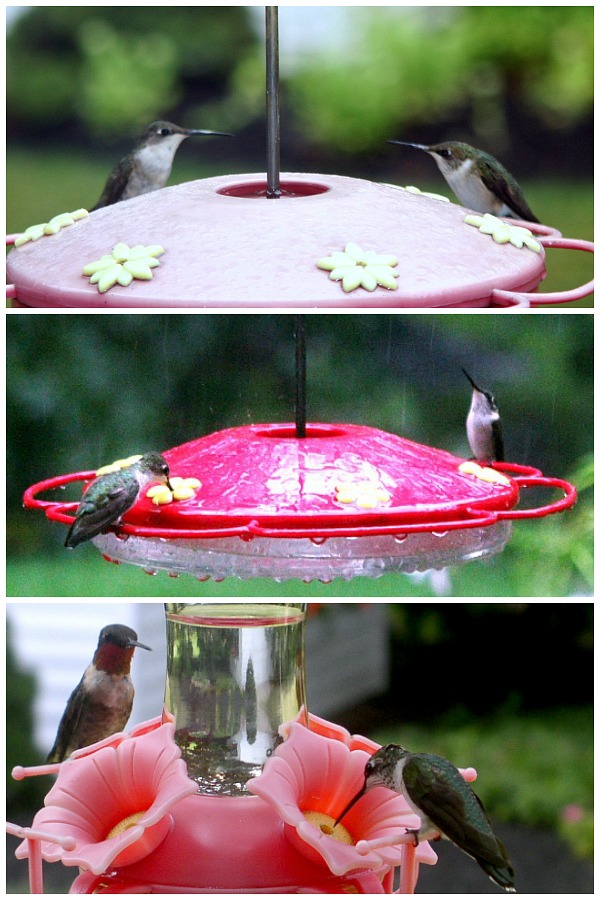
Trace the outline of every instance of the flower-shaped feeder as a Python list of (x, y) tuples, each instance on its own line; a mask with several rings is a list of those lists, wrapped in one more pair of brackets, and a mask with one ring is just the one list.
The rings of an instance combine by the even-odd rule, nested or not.
[[(471, 210), (389, 185), (334, 175), (282, 173), (280, 199), (267, 199), (267, 178), (261, 173), (213, 177), (184, 183), (96, 210), (74, 225), (14, 248), (7, 257), (9, 292), (14, 306), (85, 308), (341, 308), (522, 307), (566, 302), (586, 296), (594, 290), (592, 282), (569, 291), (550, 293), (536, 292), (546, 275), (544, 248), (594, 250), (589, 241), (565, 239), (554, 229), (525, 222), (541, 245), (538, 252), (509, 242), (501, 243), (464, 221)], [(152, 279), (129, 278), (129, 286), (115, 279), (103, 293), (84, 276), (91, 262), (109, 256), (116, 245), (159, 247), (165, 249)], [(378, 258), (397, 258), (397, 278), (377, 280), (354, 277), (352, 291), (318, 267), (319, 261), (343, 252), (349, 243)]]
[[(234, 576), (331, 580), (335, 577), (376, 576), (391, 572), (409, 572), (441, 567), (491, 555), (503, 549), (510, 536), (512, 519), (538, 518), (570, 508), (577, 501), (575, 488), (564, 480), (545, 476), (535, 468), (506, 463), (485, 466), (371, 427), (345, 424), (307, 424), (305, 438), (298, 438), (292, 424), (268, 424), (237, 427), (210, 434), (165, 452), (172, 476), (201, 482), (190, 498), (161, 505), (144, 493), (118, 524), (92, 540), (108, 561), (137, 563), (149, 572), (189, 573), (201, 579)], [(49, 519), (70, 525), (77, 503), (38, 499), (40, 493), (77, 481), (89, 482), (95, 473), (80, 472), (49, 479), (29, 487), (24, 496), (25, 507), (43, 509)], [(518, 508), (521, 489), (537, 486), (560, 490), (563, 497), (538, 508)]]
[[(180, 751), (173, 740), (173, 725), (154, 720), (130, 733), (100, 742), (61, 764), (13, 771), (16, 778), (58, 771), (58, 778), (29, 830), (9, 825), (7, 831), (25, 839), (16, 852), (18, 859), (30, 858), (30, 883), (43, 893), (41, 859), (81, 867), (69, 893), (386, 893), (392, 893), (394, 873), (399, 873), (400, 893), (414, 893), (420, 864), (436, 864), (437, 856), (426, 841), (414, 847), (413, 837), (405, 829), (418, 826), (418, 820), (402, 796), (381, 788), (371, 792), (335, 831), (330, 825), (362, 782), (365, 764), (380, 745), (303, 711), (296, 720), (281, 727), (283, 740), (265, 764), (264, 773), (248, 781), (246, 796), (208, 796), (196, 792), (197, 785), (186, 777)], [(472, 781), (476, 772), (464, 769), (464, 777)]]
[[(81, 867), (70, 893), (390, 893), (398, 884), (402, 893), (414, 893), (420, 863), (435, 864), (437, 856), (425, 841), (416, 846), (406, 830), (419, 824), (403, 796), (376, 788), (345, 817), (345, 824), (333, 827), (336, 818), (361, 785), (366, 762), (380, 745), (306, 712), (304, 642), (306, 603), (166, 603), (167, 675), (163, 716), (79, 750), (63, 763), (13, 770), (13, 778), (57, 774), (57, 780), (29, 829), (8, 828), (23, 839), (16, 856), (29, 859), (31, 887), (41, 893), (43, 860)], [(474, 770), (466, 770), (463, 777), (473, 780)]]

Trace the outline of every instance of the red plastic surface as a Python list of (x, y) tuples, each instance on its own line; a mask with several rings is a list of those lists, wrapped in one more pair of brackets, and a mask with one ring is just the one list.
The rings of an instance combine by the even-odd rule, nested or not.
[[(308, 424), (306, 439), (296, 439), (293, 424), (241, 426), (217, 432), (164, 452), (173, 475), (198, 478), (203, 483), (193, 498), (158, 507), (144, 495), (124, 517), (119, 532), (149, 537), (184, 538), (240, 536), (297, 537), (366, 536), (487, 526), (505, 518), (533, 518), (560, 511), (575, 504), (576, 490), (566, 481), (547, 477), (531, 467), (504, 464), (496, 466), (509, 476), (509, 484), (489, 483), (459, 471), (462, 458), (367, 426)], [(77, 504), (39, 500), (37, 494), (79, 480), (90, 480), (95, 473), (81, 472), (46, 480), (30, 487), (23, 498), (26, 507), (44, 509), (48, 518), (69, 524)], [(335, 499), (339, 484), (374, 486), (386, 491), (390, 500), (367, 510)], [(538, 485), (563, 490), (563, 498), (538, 509), (515, 510), (520, 488)]]

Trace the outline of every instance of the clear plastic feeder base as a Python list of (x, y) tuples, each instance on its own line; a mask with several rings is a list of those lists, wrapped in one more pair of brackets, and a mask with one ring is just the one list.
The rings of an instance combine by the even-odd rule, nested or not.
[(170, 575), (189, 574), (199, 579), (235, 577), (242, 578), (265, 577), (280, 581), (293, 579), (329, 581), (334, 578), (350, 579), (358, 576), (377, 577), (392, 573), (409, 573), (441, 568), (491, 556), (503, 550), (511, 535), (511, 522), (501, 521), (489, 526), (457, 529), (448, 531), (362, 537), (335, 537), (324, 539), (255, 537), (249, 541), (236, 537), (200, 540), (129, 537), (118, 537), (112, 532), (96, 537), (93, 542), (106, 558), (117, 563), (124, 562), (141, 566), (150, 574), (166, 570)]

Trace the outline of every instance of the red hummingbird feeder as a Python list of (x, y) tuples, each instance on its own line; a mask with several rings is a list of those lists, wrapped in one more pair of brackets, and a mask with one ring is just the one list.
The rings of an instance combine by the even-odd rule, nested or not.
[[(570, 508), (576, 501), (576, 489), (564, 480), (545, 476), (535, 468), (510, 463), (482, 464), (364, 425), (306, 423), (306, 337), (304, 316), (296, 316), (296, 422), (246, 425), (210, 434), (165, 451), (172, 483), (187, 486), (184, 494), (172, 493), (167, 487), (149, 487), (115, 525), (91, 539), (108, 561), (134, 563), (150, 573), (191, 574), (200, 580), (225, 577), (321, 580), (421, 571), (465, 562), (500, 552), (510, 537), (512, 520), (541, 517)], [(43, 510), (49, 519), (71, 526), (78, 503), (41, 499), (38, 495), (74, 482), (89, 483), (97, 473), (86, 471), (51, 478), (31, 486), (24, 494), (25, 507)], [(520, 493), (531, 487), (558, 489), (563, 496), (542, 507), (519, 509)]]
[[(189, 573), (198, 578), (253, 577), (317, 579), (326, 580), (440, 568), (501, 552), (510, 536), (512, 520), (543, 517), (574, 506), (576, 489), (564, 480), (545, 476), (535, 468), (505, 463), (487, 467), (377, 429), (360, 425), (308, 423), (304, 437), (299, 437), (293, 423), (240, 426), (208, 435), (163, 452), (173, 476), (197, 479), (201, 484), (192, 498), (159, 506), (148, 496), (142, 496), (116, 526), (92, 540), (108, 561), (135, 563), (149, 572)], [(56, 477), (31, 486), (24, 495), (25, 507), (43, 510), (48, 518), (70, 526), (77, 503), (39, 499), (39, 494), (75, 481), (90, 482), (95, 473), (87, 471)], [(558, 489), (564, 495), (543, 507), (517, 509), (521, 492), (532, 486)]]
[(8, 296), (15, 308), (139, 309), (144, 308), (335, 309), (522, 308), (569, 302), (588, 296), (593, 290), (593, 281), (567, 291), (541, 293), (538, 288), (546, 276), (545, 249), (594, 250), (591, 241), (564, 238), (556, 229), (533, 223), (511, 223), (490, 216), (482, 218), (440, 196), (331, 174), (280, 173), (278, 45), (275, 7), (270, 7), (271, 19), (267, 24), (267, 173), (204, 178), (129, 199), (87, 214), (85, 209), (59, 215), (6, 240), (14, 248), (7, 257)]

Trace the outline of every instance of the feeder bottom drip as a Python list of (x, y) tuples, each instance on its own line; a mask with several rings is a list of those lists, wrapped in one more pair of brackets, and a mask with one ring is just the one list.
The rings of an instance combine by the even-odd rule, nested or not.
[(349, 538), (336, 537), (317, 542), (303, 538), (269, 538), (257, 537), (247, 542), (237, 537), (199, 540), (128, 537), (125, 541), (111, 532), (93, 538), (93, 543), (110, 561), (131, 563), (152, 571), (163, 570), (171, 574), (187, 573), (200, 579), (234, 577), (243, 579), (265, 577), (279, 581), (295, 578), (326, 581), (336, 578), (348, 580), (357, 576), (376, 577), (392, 573), (409, 573), (441, 568), (491, 556), (503, 550), (511, 535), (511, 522), (502, 521), (487, 527), (458, 529), (445, 532), (430, 532)]

